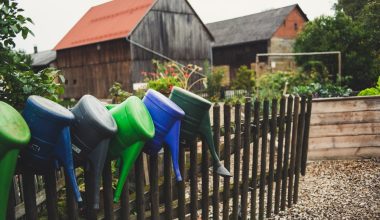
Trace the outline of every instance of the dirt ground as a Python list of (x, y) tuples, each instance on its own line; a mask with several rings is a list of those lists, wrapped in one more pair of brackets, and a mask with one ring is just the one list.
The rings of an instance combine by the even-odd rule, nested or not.
[(270, 219), (380, 219), (380, 160), (361, 160), (359, 161), (324, 161), (312, 162), (308, 164), (307, 172), (306, 176), (301, 178), (300, 187), (299, 202), (290, 209)]

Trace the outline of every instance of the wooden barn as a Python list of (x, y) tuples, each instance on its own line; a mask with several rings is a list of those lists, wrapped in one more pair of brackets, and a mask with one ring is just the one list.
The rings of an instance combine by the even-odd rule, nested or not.
[(143, 78), (140, 72), (153, 70), (152, 59), (161, 59), (155, 53), (166, 56), (183, 64), (190, 63), (200, 65), (206, 60), (211, 60), (212, 53), (211, 44), (213, 37), (189, 3), (185, 0), (115, 0), (91, 8), (74, 26), (55, 47), (57, 54), (57, 68), (62, 70), (66, 79), (65, 86), (65, 98), (78, 98), (85, 94), (91, 94), (101, 98), (107, 98), (109, 89), (115, 81), (122, 83), (127, 90), (131, 91), (134, 82), (142, 82)]
[(257, 53), (289, 52), (293, 52), (292, 47), (297, 35), (309, 19), (297, 4), (281, 8), (266, 11), (232, 19), (206, 24), (209, 29), (216, 40), (213, 46), (213, 64), (217, 66), (220, 65), (228, 65), (230, 68), (231, 78), (233, 78), (237, 69), (242, 65), (251, 66), (255, 61)]

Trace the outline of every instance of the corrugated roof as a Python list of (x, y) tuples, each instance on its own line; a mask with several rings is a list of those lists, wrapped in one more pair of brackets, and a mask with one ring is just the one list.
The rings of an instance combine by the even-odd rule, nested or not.
[(56, 46), (53, 50), (59, 50), (74, 47), (120, 38), (128, 36), (145, 15), (155, 2), (155, 0), (114, 0), (91, 8), (76, 24), (64, 37)]
[(31, 54), (32, 62), (32, 66), (43, 66), (48, 65), (52, 62), (56, 60), (56, 51), (48, 50), (46, 51), (42, 51), (37, 53)]
[(207, 24), (206, 25), (211, 32), (215, 39), (214, 47), (224, 46), (238, 44), (270, 39), (275, 32), (278, 28), (284, 21), (288, 15), (294, 8), (298, 8), (307, 21), (306, 15), (305, 15), (297, 4), (280, 8), (266, 11), (254, 14), (236, 18)]

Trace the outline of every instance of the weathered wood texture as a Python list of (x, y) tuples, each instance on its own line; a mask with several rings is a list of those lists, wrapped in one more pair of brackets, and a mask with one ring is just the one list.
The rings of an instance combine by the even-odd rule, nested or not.
[(127, 89), (131, 82), (129, 74), (130, 60), (130, 47), (128, 42), (124, 39), (118, 39), (116, 40), (110, 41), (57, 51), (57, 68), (62, 70), (66, 80), (64, 98), (79, 98), (83, 95), (89, 93), (100, 98), (106, 98), (108, 95), (108, 90), (115, 81), (121, 82)]
[(367, 158), (376, 156), (380, 156), (380, 96), (375, 96), (371, 97), (356, 97), (342, 98), (314, 99), (311, 120), (309, 147), (309, 159), (348, 159)]
[[(159, 0), (152, 8), (131, 34), (131, 40), (179, 62), (183, 64), (193, 63), (201, 66), (205, 60), (211, 60), (211, 45), (212, 37), (199, 18), (186, 1)], [(152, 59), (162, 59), (154, 54), (136, 46), (132, 45), (131, 50), (133, 63), (131, 68), (132, 78), (133, 82), (142, 80), (141, 71), (148, 71), (152, 70)]]

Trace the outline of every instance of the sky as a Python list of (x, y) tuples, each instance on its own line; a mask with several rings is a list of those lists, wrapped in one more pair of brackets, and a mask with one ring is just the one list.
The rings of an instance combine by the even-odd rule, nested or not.
[[(34, 25), (29, 26), (35, 36), (29, 36), (25, 41), (20, 35), (16, 39), (17, 49), (23, 50), (29, 53), (33, 52), (33, 47), (37, 46), (39, 51), (49, 50), (54, 48), (55, 46), (74, 25), (91, 7), (109, 1), (108, 0), (34, 0), (19, 0), (19, 7), (25, 10), (24, 15), (30, 17), (34, 21)], [(333, 15), (332, 7), (336, 0), (321, 0), (317, 1), (309, 0), (188, 0), (192, 6), (204, 23), (208, 23), (242, 16), (260, 12), (270, 9), (277, 8), (293, 4), (299, 4), (302, 9), (310, 20), (322, 15)]]

